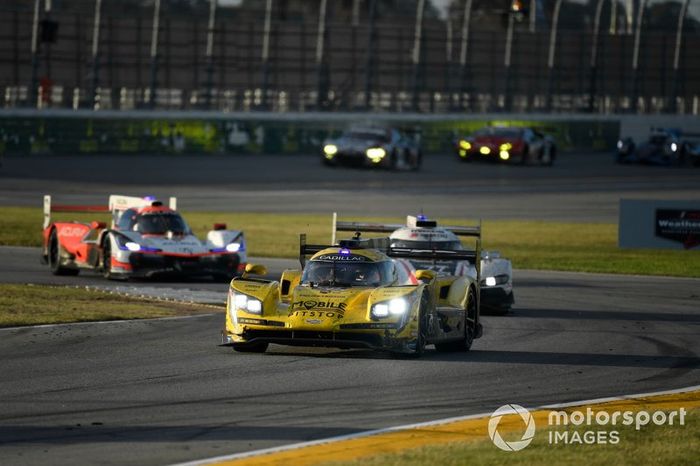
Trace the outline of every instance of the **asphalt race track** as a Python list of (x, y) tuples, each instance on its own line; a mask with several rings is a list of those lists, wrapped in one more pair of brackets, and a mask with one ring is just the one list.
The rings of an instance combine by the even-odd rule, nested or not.
[[(507, 402), (529, 406), (700, 385), (700, 280), (515, 270), (516, 309), (510, 316), (484, 316), (485, 334), (468, 353), (442, 355), (431, 350), (420, 360), (398, 360), (384, 354), (361, 350), (305, 349), (274, 346), (264, 355), (239, 354), (217, 345), (224, 315), (220, 312), (191, 318), (69, 325), (0, 330), (0, 464), (167, 464), (396, 425), (493, 410)], [(194, 157), (178, 159), (149, 185), (148, 174), (162, 158), (145, 158), (143, 170), (124, 170), (134, 176), (127, 182), (115, 167), (135, 162), (111, 157), (100, 172), (93, 158), (67, 158), (71, 169), (86, 163), (91, 166), (80, 173), (65, 167), (58, 158), (7, 158), (0, 172), (0, 205), (37, 205), (45, 191), (73, 201), (98, 202), (112, 192), (179, 195), (181, 207), (261, 211), (280, 211), (280, 205), (307, 198), (295, 211), (328, 212), (341, 202), (340, 212), (405, 215), (390, 209), (392, 199), (422, 200), (432, 214), (455, 216), (476, 210), (486, 218), (534, 218), (615, 222), (618, 197), (699, 198), (700, 170), (655, 169), (648, 167), (616, 167), (605, 156), (580, 154), (562, 159), (554, 168), (465, 165), (446, 157), (426, 160), (425, 173), (386, 173), (321, 168), (312, 157), (296, 163), (276, 157), (288, 176), (248, 170), (262, 159), (196, 158), (202, 168), (190, 177), (184, 170)], [(88, 273), (77, 277), (53, 277), (39, 262), (37, 248), (0, 248), (0, 282), (66, 284), (110, 287), (123, 286)], [(132, 287), (209, 292), (223, 296), (227, 285), (198, 282), (128, 282)], [(260, 259), (275, 275), (294, 261)], [(295, 173), (308, 178), (293, 181)]]
[(263, 155), (230, 156), (72, 156), (46, 156), (6, 157), (0, 170), (0, 205), (29, 205), (40, 206), (43, 194), (54, 194), (57, 203), (106, 203), (110, 194), (177, 196), (180, 209), (259, 212), (306, 212), (329, 213), (336, 210), (342, 215), (386, 215), (399, 217), (420, 212), (437, 217), (617, 222), (619, 198), (697, 199), (700, 192), (700, 169), (616, 165), (611, 154), (578, 153), (561, 155), (553, 167), (499, 165), (461, 162), (453, 155), (426, 156), (420, 172), (390, 172), (379, 170), (322, 167), (318, 156)]

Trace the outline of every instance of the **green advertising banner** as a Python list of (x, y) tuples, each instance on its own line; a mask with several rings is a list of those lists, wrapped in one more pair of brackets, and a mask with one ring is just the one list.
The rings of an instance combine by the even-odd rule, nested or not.
[(463, 119), (450, 115), (443, 119), (433, 114), (427, 117), (411, 116), (332, 114), (300, 114), (304, 118), (289, 114), (251, 114), (190, 116), (180, 112), (170, 117), (166, 112), (139, 115), (132, 112), (126, 117), (116, 112), (106, 115), (83, 112), (79, 114), (45, 115), (37, 112), (29, 115), (0, 114), (0, 153), (13, 154), (179, 154), (294, 154), (318, 152), (325, 138), (336, 135), (346, 128), (358, 124), (373, 124), (394, 126), (407, 129), (419, 135), (423, 150), (426, 154), (452, 151), (456, 140), (484, 126), (491, 125), (534, 127), (554, 138), (560, 150), (612, 150), (619, 136), (620, 124), (617, 120), (519, 119), (468, 118)]

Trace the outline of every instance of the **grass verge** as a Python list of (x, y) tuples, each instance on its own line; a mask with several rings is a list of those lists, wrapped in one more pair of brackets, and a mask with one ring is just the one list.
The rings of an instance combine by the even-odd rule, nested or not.
[[(483, 222), (483, 245), (486, 249), (499, 250), (503, 256), (511, 259), (515, 268), (630, 274), (700, 277), (700, 251), (660, 250), (622, 250), (617, 247), (618, 228), (616, 224), (547, 222), (541, 221), (505, 221), (496, 220)], [(228, 213), (214, 212), (182, 212), (196, 234), (202, 238), (215, 222), (226, 222), (230, 228), (239, 228), (245, 230), (250, 255), (262, 257), (297, 257), (299, 233), (307, 233), (310, 242), (326, 242), (330, 241), (331, 215), (318, 214)], [(37, 208), (13, 207), (0, 207), (0, 216), (3, 220), (3, 226), (0, 230), (0, 245), (41, 246), (41, 210)], [(55, 219), (87, 221), (100, 218), (94, 214), (66, 214)], [(401, 224), (402, 218), (352, 217), (352, 220), (383, 221)], [(445, 224), (469, 224), (468, 220), (440, 219)]]
[(169, 302), (149, 301), (110, 294), (95, 290), (50, 286), (0, 284), (0, 327), (24, 326), (31, 325), (78, 322), (169, 317), (213, 312), (214, 310), (200, 306)]
[[(355, 461), (319, 463), (326, 466), (407, 466), (439, 465), (444, 466), (489, 465), (532, 465), (569, 464), (637, 466), (643, 464), (668, 465), (696, 465), (700, 454), (700, 411), (688, 411), (685, 426), (646, 426), (637, 432), (633, 426), (615, 427), (619, 435), (619, 444), (549, 443), (549, 430), (538, 432), (529, 446), (521, 451), (507, 452), (498, 450), (489, 439), (471, 442), (454, 442), (439, 446), (430, 446), (394, 453), (361, 458)], [(611, 432), (611, 427), (602, 428), (583, 426), (566, 430), (558, 429), (552, 431), (560, 433), (568, 432), (569, 439), (575, 438), (575, 431), (581, 439), (586, 432), (599, 431)]]

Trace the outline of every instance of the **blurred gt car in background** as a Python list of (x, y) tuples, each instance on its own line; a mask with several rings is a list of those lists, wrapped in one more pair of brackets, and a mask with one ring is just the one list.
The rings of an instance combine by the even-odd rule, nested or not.
[(420, 168), (422, 156), (417, 134), (410, 134), (406, 131), (401, 131), (396, 128), (368, 127), (354, 127), (342, 133), (338, 138), (325, 140), (322, 149), (322, 160), (325, 164), (333, 166), (342, 165), (373, 167), (380, 167), (393, 170), (416, 170)]
[(632, 138), (627, 137), (619, 140), (617, 144), (617, 151), (616, 162), (623, 164), (640, 164), (668, 166), (673, 165), (679, 166), (688, 165), (700, 166), (700, 134), (683, 133), (680, 129), (662, 128), (651, 128), (648, 140), (637, 145)]
[[(389, 240), (391, 248), (407, 248), (427, 251), (438, 250), (465, 251), (459, 236), (480, 236), (480, 227), (446, 226), (439, 227), (437, 222), (429, 219), (422, 215), (407, 217), (406, 225), (339, 221), (334, 214), (333, 241), (337, 235), (336, 231), (347, 231), (375, 233), (390, 233)], [(482, 311), (497, 314), (507, 314), (514, 303), (512, 264), (510, 260), (501, 257), (497, 251), (482, 251), (480, 253), (480, 304)], [(427, 260), (413, 258), (396, 260), (415, 281), (416, 270), (430, 270), (442, 275), (469, 276), (476, 279), (477, 273), (475, 261), (455, 260)]]
[[(110, 196), (108, 206), (62, 205), (51, 204), (51, 196), (46, 195), (44, 201), (43, 262), (48, 264), (52, 273), (56, 275), (77, 275), (81, 269), (94, 269), (107, 278), (149, 277), (164, 275), (195, 276), (209, 276), (219, 279), (229, 280), (243, 271), (247, 262), (245, 237), (242, 231), (226, 229), (226, 224), (215, 224), (204, 242), (195, 236), (185, 221), (176, 210), (176, 198), (170, 198), (170, 204), (167, 208), (163, 203), (151, 197)], [(51, 212), (73, 212), (111, 213), (113, 219), (109, 228), (105, 222), (93, 221), (89, 223), (56, 221), (51, 221)]]
[(455, 150), (460, 159), (467, 161), (478, 160), (507, 163), (552, 165), (556, 156), (556, 146), (552, 138), (532, 128), (522, 127), (503, 127), (487, 126), (476, 131), (467, 137), (461, 138), (456, 142)]

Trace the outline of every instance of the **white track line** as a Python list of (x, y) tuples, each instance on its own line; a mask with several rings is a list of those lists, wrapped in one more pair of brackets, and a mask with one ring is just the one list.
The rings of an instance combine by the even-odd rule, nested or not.
[[(492, 412), (476, 414), (449, 418), (367, 431), (317, 440), (292, 444), (240, 453), (175, 464), (172, 466), (200, 466), (225, 461), (237, 460), (251, 457), (287, 451), (363, 437), (367, 437), (390, 432), (433, 426), (455, 422), (491, 416)], [(700, 390), (700, 385), (671, 390), (602, 398), (546, 405), (527, 409), (534, 411), (545, 409), (556, 409), (584, 405), (643, 398), (653, 396), (668, 395), (696, 391)]]
[(176, 316), (156, 318), (136, 319), (127, 319), (103, 321), (75, 322), (71, 323), (52, 324), (32, 325), (0, 328), (0, 332), (23, 330), (32, 329), (30, 330), (49, 328), (71, 326), (97, 325), (112, 324), (147, 322), (160, 321), (177, 320), (197, 318), (207, 317), (215, 315), (222, 314), (224, 309), (222, 307), (222, 312), (190, 315), (184, 316)]

